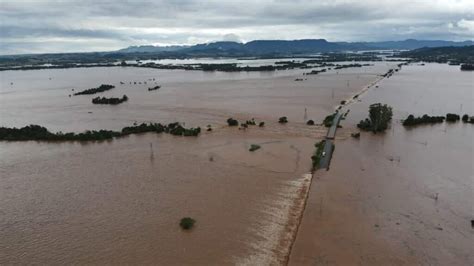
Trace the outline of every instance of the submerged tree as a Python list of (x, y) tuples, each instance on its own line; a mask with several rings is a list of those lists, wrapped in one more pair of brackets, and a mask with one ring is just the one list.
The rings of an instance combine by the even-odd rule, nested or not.
[(381, 103), (378, 103), (370, 105), (369, 110), (369, 118), (359, 121), (361, 122), (357, 125), (361, 130), (371, 131), (375, 133), (385, 131), (388, 127), (390, 121), (391, 121), (393, 113), (392, 112), (392, 108), (386, 104), (382, 105)]

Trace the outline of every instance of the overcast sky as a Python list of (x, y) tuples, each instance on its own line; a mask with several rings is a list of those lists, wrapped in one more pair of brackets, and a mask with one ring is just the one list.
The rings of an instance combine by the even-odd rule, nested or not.
[(324, 38), (330, 41), (365, 41), (398, 40), (410, 38), (425, 39), (474, 40), (474, 0), (318, 0), (190, 0), (124, 1), (116, 0), (44, 1), (0, 0), (0, 54), (89, 51), (110, 51), (133, 45), (151, 44), (156, 45), (191, 44), (223, 40), (241, 41), (245, 42), (256, 39), (287, 39)]

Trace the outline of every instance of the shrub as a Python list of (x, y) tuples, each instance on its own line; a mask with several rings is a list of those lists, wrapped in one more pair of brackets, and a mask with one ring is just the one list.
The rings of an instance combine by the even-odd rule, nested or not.
[(466, 114), (465, 113), (462, 117), (462, 121), (466, 123), (467, 122), (469, 121), (469, 116)]
[(190, 230), (194, 225), (196, 221), (193, 218), (189, 217), (185, 217), (181, 219), (180, 224), (181, 228), (185, 230)]
[(280, 117), (278, 121), (279, 123), (283, 124), (288, 122), (288, 120), (286, 116), (282, 116), (284, 117)]
[(315, 122), (312, 120), (308, 120), (306, 124), (308, 125), (312, 125), (310, 126), (315, 125)]
[(226, 120), (228, 121), (227, 122), (229, 126), (238, 126), (239, 124), (238, 120), (232, 119), (234, 118), (230, 118)]
[(257, 144), (251, 144), (250, 149), (249, 147), (249, 151), (250, 151), (252, 152), (257, 150), (261, 148), (261, 146)]
[(351, 137), (356, 138), (360, 138), (360, 132), (356, 132), (358, 133), (351, 133)]
[(247, 120), (246, 123), (248, 125), (256, 125), (255, 119), (253, 117), (251, 120)]
[(264, 127), (265, 123), (266, 122), (260, 122), (259, 125), (259, 127)]

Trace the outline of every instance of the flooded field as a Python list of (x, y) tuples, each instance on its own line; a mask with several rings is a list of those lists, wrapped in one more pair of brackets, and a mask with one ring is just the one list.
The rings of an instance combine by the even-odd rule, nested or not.
[[(427, 64), (426, 66), (414, 65), (406, 66), (392, 77), (381, 81), (378, 88), (373, 88), (361, 97), (361, 101), (349, 106), (350, 112), (339, 131), (334, 154), (329, 172), (318, 172), (314, 177), (304, 215), (290, 259), (290, 265), (474, 265), (474, 230), (471, 226), (471, 221), (474, 217), (474, 125), (460, 122), (418, 126), (406, 130), (399, 121), (409, 115), (443, 115), (450, 113), (474, 115), (474, 72), (460, 72), (458, 66)], [(378, 101), (393, 106), (394, 116), (391, 128), (384, 134), (361, 133), (360, 140), (349, 137), (351, 132), (357, 132), (356, 123), (368, 116), (368, 106)]]
[[(118, 129), (136, 122), (183, 122), (191, 126), (212, 125), (214, 131), (202, 133), (199, 137), (181, 137), (151, 134), (136, 135), (105, 142), (0, 142), (0, 264), (156, 264), (171, 265), (284, 264), (301, 215), (311, 179), (308, 175), (314, 143), (324, 136), (326, 128), (319, 126), (306, 126), (305, 121), (310, 118), (318, 123), (342, 101), (362, 90), (394, 65), (380, 62), (370, 67), (332, 71), (315, 76), (302, 76), (303, 70), (281, 71), (269, 73), (231, 73), (142, 69), (126, 67), (1, 72), (0, 111), (0, 126), (24, 126), (28, 124), (39, 124), (53, 131), (82, 131), (88, 129)], [(90, 102), (95, 95), (69, 97), (73, 92), (95, 87), (101, 84), (114, 84), (117, 88), (101, 94), (108, 97), (127, 95), (131, 100), (118, 106), (97, 106)], [(265, 128), (251, 127), (246, 130), (226, 127), (225, 122), (230, 116), (244, 121), (253, 118), (266, 123)], [(190, 232), (181, 231), (177, 223), (185, 216), (193, 217), (198, 222)], [(263, 148), (254, 152), (247, 151), (251, 144), (259, 144)], [(288, 116), (289, 124), (277, 124), (279, 116)], [(156, 85), (162, 85), (161, 90), (149, 92), (147, 88)]]

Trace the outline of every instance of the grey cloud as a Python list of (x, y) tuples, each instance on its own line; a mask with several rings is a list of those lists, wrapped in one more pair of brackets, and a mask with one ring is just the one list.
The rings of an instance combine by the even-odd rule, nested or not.
[(395, 40), (411, 38), (461, 40), (473, 39), (472, 24), (474, 20), (474, 2), (467, 0), (450, 1), (444, 0), (433, 2), (428, 1), (392, 0), (361, 0), (357, 1), (335, 0), (306, 1), (302, 0), (225, 0), (207, 0), (109, 1), (82, 0), (78, 1), (0, 1), (0, 54), (25, 52), (30, 46), (30, 52), (40, 52), (91, 51), (131, 45), (150, 44), (174, 44), (221, 40), (284, 39), (315, 38), (324, 38), (336, 41)]

